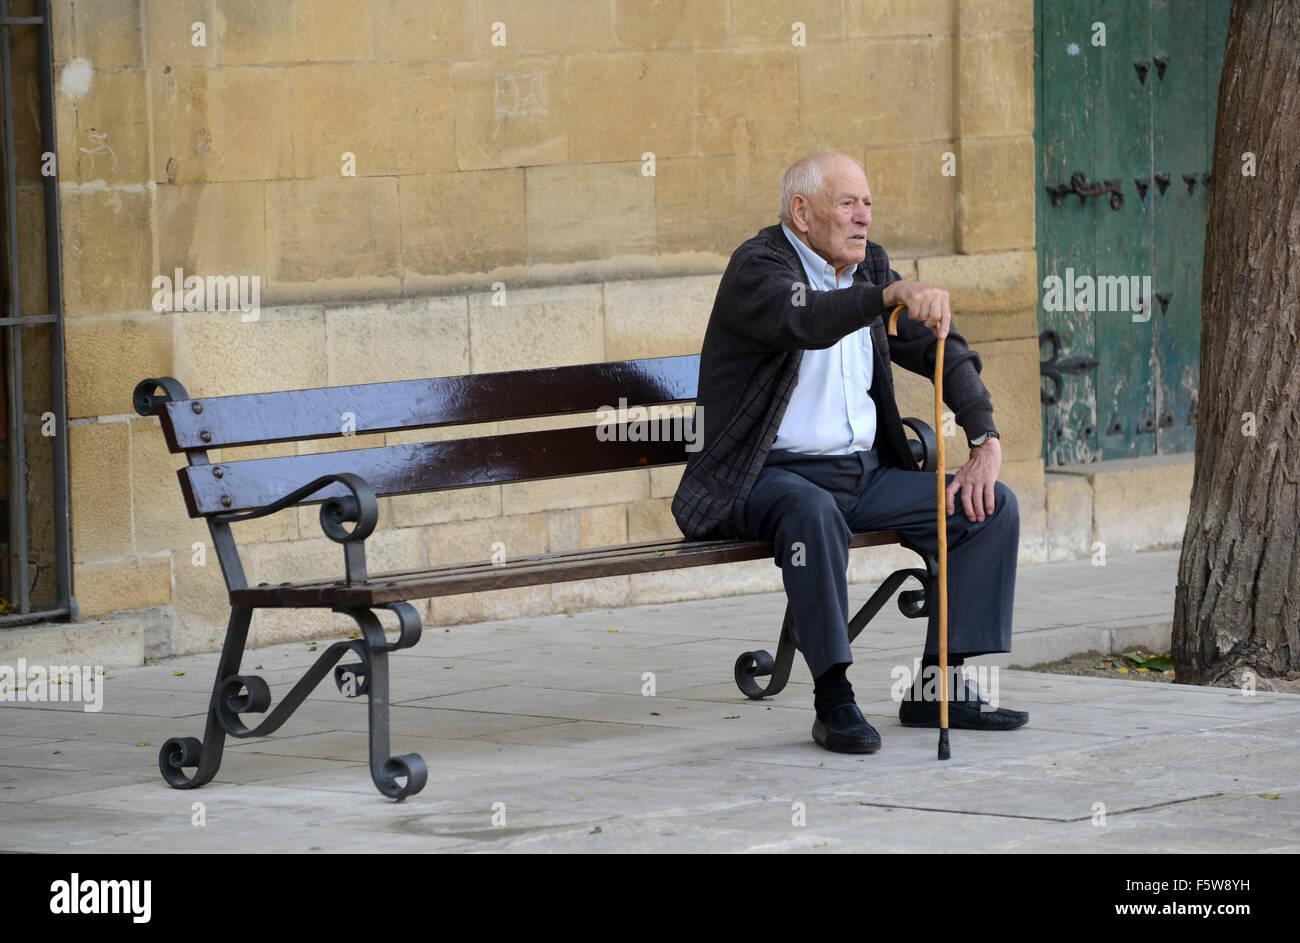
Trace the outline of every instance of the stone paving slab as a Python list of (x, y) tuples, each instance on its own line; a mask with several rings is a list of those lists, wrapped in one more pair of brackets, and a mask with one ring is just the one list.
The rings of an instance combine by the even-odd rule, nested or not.
[[(366, 703), (343, 698), (328, 680), (273, 738), (229, 741), (217, 780), (195, 792), (168, 789), (157, 772), (157, 748), (170, 736), (200, 736), (217, 655), (192, 655), (143, 668), (110, 670), (102, 712), (85, 712), (78, 704), (0, 705), (0, 850), (176, 853), (461, 851), (465, 852), (1098, 852), (1300, 852), (1300, 696), (1000, 670), (1001, 703), (1030, 710), (1030, 726), (1008, 733), (952, 731), (953, 760), (935, 760), (936, 731), (902, 728), (891, 693), (891, 670), (919, 653), (924, 627), (889, 605), (858, 643), (851, 673), (863, 711), (882, 733), (883, 749), (867, 757), (827, 753), (810, 741), (812, 683), (801, 660), (780, 697), (755, 703), (739, 695), (730, 679), (732, 662), (745, 649), (774, 648), (785, 600), (779, 593), (430, 629), (415, 650), (392, 656), (392, 751), (423, 754), (431, 769), (427, 788), (400, 804), (384, 800), (369, 781)], [(1092, 639), (1102, 626), (1169, 617), (1177, 554), (1146, 554), (1094, 568), (1086, 561), (1021, 568), (1018, 587), (1016, 638), (1073, 628)], [(327, 645), (295, 643), (248, 651), (243, 670), (263, 675), (278, 698)], [(641, 694), (647, 671), (654, 674), (655, 696)], [(855, 604), (872, 592), (866, 584), (851, 587)], [(192, 824), (199, 807), (207, 824)]]

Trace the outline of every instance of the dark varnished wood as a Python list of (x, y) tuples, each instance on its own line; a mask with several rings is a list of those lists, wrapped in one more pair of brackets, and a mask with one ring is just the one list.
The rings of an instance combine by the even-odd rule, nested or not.
[(618, 407), (620, 397), (633, 406), (689, 402), (695, 398), (700, 357), (692, 355), (338, 387), (194, 399), (166, 403), (158, 413), (169, 448), (174, 452), (265, 443), (339, 437), (344, 434), (345, 415), (351, 414), (355, 435), (399, 430), (577, 413)]
[[(688, 456), (684, 441), (599, 441), (595, 425), (435, 442), (183, 467), (178, 473), (190, 516), (243, 511), (264, 507), (321, 476), (349, 472), (363, 477), (380, 497), (684, 463)], [(308, 504), (348, 494), (341, 485), (333, 485), (301, 503)]]
[[(773, 555), (770, 541), (695, 541), (675, 540), (527, 557), (497, 565), (487, 561), (378, 575), (351, 587), (327, 580), (241, 589), (231, 592), (231, 604), (264, 607), (376, 606), (400, 601), (611, 576), (762, 559)], [(895, 531), (876, 531), (855, 535), (849, 546), (856, 548), (899, 543), (900, 537)]]

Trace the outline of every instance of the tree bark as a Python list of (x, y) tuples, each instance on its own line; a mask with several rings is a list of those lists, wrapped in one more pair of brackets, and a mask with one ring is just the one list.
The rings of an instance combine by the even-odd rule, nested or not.
[[(1173, 626), (1173, 653), (1177, 680), (1183, 683), (1241, 685), (1249, 671), (1262, 680), (1300, 678), (1300, 379), (1297, 344), (1300, 321), (1300, 5), (1296, 0), (1233, 0), (1218, 102), (1203, 274), (1201, 356), (1194, 480), (1178, 575)], [(1246, 176), (1250, 152), (1254, 158), (1256, 176)]]

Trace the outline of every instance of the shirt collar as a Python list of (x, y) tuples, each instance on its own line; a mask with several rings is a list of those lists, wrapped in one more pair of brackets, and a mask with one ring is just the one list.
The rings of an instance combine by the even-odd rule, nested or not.
[[(798, 255), (806, 274), (818, 286), (828, 285), (833, 288), (839, 287), (833, 265), (819, 255), (802, 241), (785, 223), (781, 223), (781, 228)], [(858, 267), (858, 263), (854, 263), (839, 276), (851, 279)], [(827, 272), (828, 265), (830, 269), (828, 276)]]

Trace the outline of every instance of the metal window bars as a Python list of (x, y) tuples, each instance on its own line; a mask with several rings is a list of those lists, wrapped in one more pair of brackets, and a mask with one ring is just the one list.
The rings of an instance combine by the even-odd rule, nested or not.
[[(72, 596), (64, 330), (57, 163), (52, 174), (42, 169), (47, 314), (22, 315), (20, 275), (19, 191), (17, 183), (12, 35), (15, 29), (36, 29), (37, 48), (36, 85), (39, 92), (39, 117), (42, 164), (56, 152), (53, 69), (49, 0), (34, 0), (35, 16), (11, 15), (11, 0), (0, 0), (0, 105), (3, 109), (3, 199), (5, 210), (3, 285), (4, 308), (0, 323), (3, 332), (6, 415), (8, 515), (8, 572), (4, 574), (9, 605), (0, 618), (0, 625), (64, 618), (77, 619), (76, 603)], [(32, 522), (27, 494), (33, 475), (50, 475), (53, 535), (53, 539), (55, 580), (54, 602), (33, 602)], [(46, 414), (29, 417), (25, 400), (23, 330), (36, 325), (48, 325), (50, 398)], [(39, 426), (51, 449), (50, 468), (30, 468), (26, 437), (30, 421)], [(33, 233), (24, 233), (22, 238), (32, 242)]]

